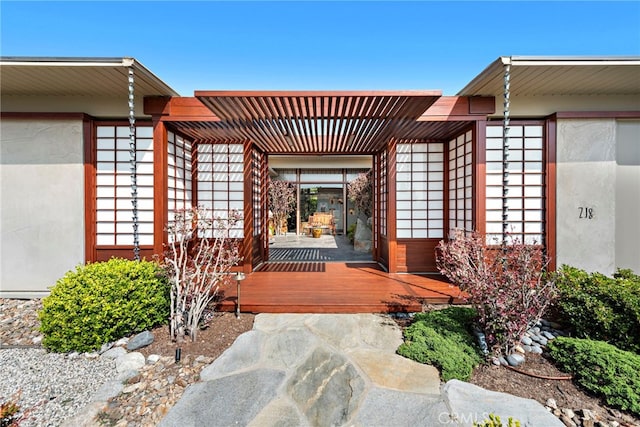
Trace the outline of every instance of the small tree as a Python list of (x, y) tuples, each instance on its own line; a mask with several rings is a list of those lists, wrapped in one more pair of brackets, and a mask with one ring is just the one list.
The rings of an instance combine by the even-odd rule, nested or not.
[(231, 267), (238, 264), (242, 259), (239, 255), (238, 241), (230, 237), (229, 232), (241, 219), (240, 212), (231, 211), (228, 218), (213, 218), (212, 214), (207, 208), (199, 207), (175, 212), (175, 220), (170, 222), (167, 228), (169, 239), (164, 258), (164, 265), (167, 271), (171, 287), (170, 296), (170, 331), (172, 340), (181, 342), (187, 334), (195, 341), (205, 310), (217, 296), (220, 288), (228, 284), (232, 279), (230, 275)]
[(373, 171), (371, 170), (366, 173), (361, 173), (347, 185), (348, 198), (355, 204), (356, 210), (367, 218), (371, 217), (373, 208)]
[(549, 278), (545, 271), (549, 261), (538, 245), (527, 245), (515, 238), (511, 239), (509, 244), (494, 248), (487, 247), (485, 237), (477, 233), (466, 233), (462, 230), (455, 230), (452, 237), (448, 242), (442, 241), (438, 244), (436, 258), (438, 269), (465, 293), (468, 301), (477, 310), (479, 326), (485, 334), (489, 345), (498, 353), (509, 354), (514, 346), (518, 344), (527, 329), (540, 318), (556, 297), (557, 291), (554, 280)]
[(295, 208), (296, 200), (295, 187), (292, 182), (277, 180), (271, 180), (269, 183), (268, 193), (269, 199), (269, 208), (272, 213), (276, 229), (276, 234), (281, 234), (282, 227), (286, 222), (290, 214)]

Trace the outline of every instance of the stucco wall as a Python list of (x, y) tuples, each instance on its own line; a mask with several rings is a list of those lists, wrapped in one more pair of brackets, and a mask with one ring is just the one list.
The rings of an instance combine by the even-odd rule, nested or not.
[[(617, 267), (628, 267), (640, 272), (637, 248), (639, 231), (637, 195), (638, 191), (638, 166), (623, 166), (618, 164), (620, 129), (621, 124), (614, 119), (575, 120), (558, 120), (557, 133), (557, 255), (558, 265), (566, 264), (611, 275)], [(639, 127), (637, 123), (622, 130), (623, 138), (634, 138), (637, 148)], [(631, 252), (635, 245), (636, 253)]]
[[(125, 93), (118, 96), (108, 97), (64, 95), (66, 96), (29, 96), (2, 94), (0, 101), (0, 110), (4, 112), (29, 112), (42, 113), (46, 112), (63, 113), (73, 113), (82, 112), (98, 118), (128, 117), (129, 111)], [(137, 118), (144, 118), (143, 111), (143, 96), (135, 96), (135, 109)]]
[(31, 297), (44, 295), (49, 287), (67, 271), (84, 261), (84, 207), (83, 138), (81, 121), (59, 120), (23, 120), (5, 119), (0, 125), (0, 297)]
[[(640, 110), (640, 97), (634, 94), (628, 95), (548, 95), (526, 96), (516, 96), (512, 95), (510, 106), (510, 112), (512, 117), (532, 117), (539, 116), (543, 117), (557, 112), (578, 111), (636, 111)], [(503, 113), (503, 104), (504, 100), (502, 96), (495, 96), (495, 114), (490, 117), (501, 118)]]

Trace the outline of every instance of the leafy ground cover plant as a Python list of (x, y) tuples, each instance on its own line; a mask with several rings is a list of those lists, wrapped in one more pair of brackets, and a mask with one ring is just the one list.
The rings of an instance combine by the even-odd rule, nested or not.
[(577, 336), (599, 340), (606, 341), (622, 349), (632, 351), (640, 354), (640, 277), (629, 270), (619, 270), (612, 278), (599, 273), (590, 274), (584, 271), (573, 267), (563, 266), (559, 273), (557, 282), (560, 295), (557, 304), (561, 315), (574, 330)]
[(528, 328), (539, 319), (557, 296), (557, 290), (552, 277), (545, 273), (548, 261), (539, 245), (527, 245), (514, 238), (510, 239), (510, 243), (502, 246), (493, 248), (487, 246), (485, 237), (477, 233), (467, 233), (462, 230), (456, 230), (447, 242), (441, 241), (437, 248), (436, 260), (439, 271), (447, 277), (466, 294), (466, 299), (477, 311), (477, 321), (481, 330), (485, 333), (488, 345), (497, 353), (509, 354), (514, 346), (518, 343)]
[(636, 415), (640, 415), (640, 355), (629, 351), (622, 350), (606, 342), (575, 338), (559, 337), (549, 343), (547, 347), (553, 360), (562, 370), (573, 374), (576, 382), (585, 389), (603, 398), (607, 404), (630, 412)]
[(102, 344), (113, 341), (127, 335), (143, 331), (165, 322), (168, 318), (169, 310), (169, 288), (163, 271), (156, 263), (147, 261), (133, 261), (117, 258), (113, 258), (106, 262), (93, 263), (78, 267), (57, 281), (50, 294), (43, 299), (43, 307), (39, 314), (44, 347), (57, 352), (78, 351), (83, 352), (99, 349)]
[(511, 417), (508, 418), (508, 422), (506, 426), (502, 423), (501, 418), (494, 414), (489, 414), (488, 419), (485, 419), (482, 423), (474, 422), (473, 427), (521, 427), (520, 421), (515, 419)]
[(473, 309), (462, 307), (451, 307), (446, 309), (416, 314), (413, 323), (405, 329), (404, 334), (405, 341), (397, 350), (398, 354), (421, 363), (431, 364), (440, 370), (442, 380), (447, 381), (454, 378), (465, 381), (469, 379), (474, 368), (482, 362), (481, 353), (474, 343), (474, 338), (471, 331), (472, 323), (476, 313)]
[(169, 241), (164, 258), (164, 264), (170, 284), (170, 331), (172, 339), (179, 342), (189, 335), (192, 341), (196, 341), (198, 330), (207, 320), (203, 317), (207, 309), (213, 311), (210, 304), (217, 296), (220, 289), (231, 282), (231, 268), (239, 263), (242, 259), (239, 254), (238, 240), (230, 237), (230, 232), (241, 219), (241, 214), (236, 211), (230, 212), (227, 218), (214, 218), (211, 211), (203, 207), (198, 207), (175, 212), (174, 219), (168, 226)]

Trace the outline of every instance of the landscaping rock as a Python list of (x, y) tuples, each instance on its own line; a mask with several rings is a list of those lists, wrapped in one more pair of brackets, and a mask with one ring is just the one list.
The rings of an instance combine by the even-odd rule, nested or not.
[(237, 371), (248, 368), (256, 364), (260, 360), (262, 343), (265, 334), (259, 331), (253, 330), (241, 335), (237, 338), (232, 347), (228, 349), (217, 359), (213, 363), (202, 370), (200, 376), (203, 381), (208, 381), (216, 379)]
[(551, 398), (548, 398), (546, 402), (546, 406), (552, 409), (558, 409), (557, 403), (555, 399)]
[(160, 360), (161, 356), (157, 354), (152, 354), (147, 357), (147, 363), (150, 364), (154, 364), (158, 362)]
[(541, 336), (539, 336), (538, 343), (542, 346), (546, 346), (548, 342), (548, 341), (545, 337)]
[(456, 380), (449, 380), (442, 389), (444, 399), (451, 413), (457, 416), (459, 425), (472, 425), (474, 421), (483, 421), (490, 412), (498, 416), (504, 421), (511, 417), (520, 421), (523, 427), (528, 426), (562, 427), (563, 423), (557, 418), (546, 410), (541, 404), (531, 399), (525, 399), (507, 394), (486, 390), (472, 384)]
[(556, 336), (552, 333), (548, 331), (543, 331), (542, 334), (548, 340), (552, 340), (556, 338)]
[(509, 366), (509, 363), (508, 362), (504, 357), (500, 356), (499, 359), (500, 364), (504, 366)]
[(137, 370), (141, 368), (145, 365), (145, 356), (138, 352), (133, 352), (131, 353), (127, 353), (121, 356), (116, 359), (116, 369), (118, 373), (126, 372), (132, 370)]
[(509, 365), (512, 366), (516, 367), (523, 363), (524, 363), (525, 359), (524, 355), (518, 353), (514, 353), (509, 355), (508, 355), (506, 359)]
[(521, 340), (521, 343), (527, 346), (530, 346), (532, 344), (532, 340), (531, 338), (527, 336), (523, 336)]
[(154, 340), (154, 334), (150, 331), (145, 331), (136, 335), (130, 339), (126, 345), (127, 350), (132, 351), (145, 347), (151, 344)]
[(110, 349), (105, 351), (101, 356), (102, 357), (110, 359), (116, 359), (127, 353), (127, 351), (122, 347), (114, 347)]
[(364, 253), (371, 252), (372, 244), (372, 231), (359, 217), (357, 220), (356, 230), (354, 236), (354, 249), (356, 252), (360, 252)]
[(449, 421), (449, 413), (442, 397), (438, 396), (431, 397), (419, 394), (405, 393), (399, 391), (376, 387), (370, 390), (367, 394), (354, 421), (348, 425), (365, 426), (390, 426), (390, 413), (392, 417), (394, 426), (420, 426), (442, 424)]
[(540, 346), (534, 345), (535, 346), (531, 346), (531, 348), (530, 352), (536, 354), (542, 354), (543, 352), (542, 348)]

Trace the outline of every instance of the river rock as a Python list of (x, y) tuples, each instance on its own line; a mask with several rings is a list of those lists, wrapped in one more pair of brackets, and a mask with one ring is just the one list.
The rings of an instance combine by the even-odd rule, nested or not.
[(518, 366), (523, 363), (524, 363), (525, 359), (524, 355), (518, 353), (515, 353), (508, 355), (506, 359), (510, 366), (514, 366), (514, 367)]
[(144, 331), (132, 337), (126, 345), (127, 350), (132, 351), (145, 347), (151, 344), (154, 340), (154, 334), (150, 331)]

